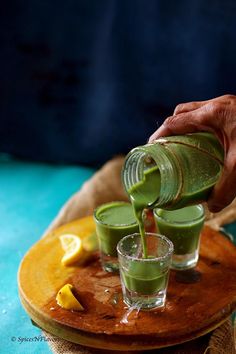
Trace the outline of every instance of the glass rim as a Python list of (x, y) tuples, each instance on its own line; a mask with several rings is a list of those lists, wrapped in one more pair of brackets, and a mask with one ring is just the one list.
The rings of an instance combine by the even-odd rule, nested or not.
[[(163, 220), (171, 224), (182, 225), (188, 224), (191, 223), (191, 224), (195, 222), (200, 221), (205, 219), (205, 211), (204, 207), (200, 204), (195, 204), (197, 205), (190, 205), (189, 208), (195, 206), (201, 209), (201, 213), (198, 217), (192, 218), (189, 220), (181, 221), (177, 221), (169, 220), (168, 218), (160, 216), (157, 212), (159, 210), (164, 210), (160, 208), (154, 208), (153, 211), (154, 217), (158, 218), (161, 220)], [(174, 210), (171, 210), (165, 209), (165, 212), (170, 212), (178, 210), (179, 209)], [(180, 209), (188, 208), (188, 207), (187, 205), (186, 207)]]
[(148, 263), (164, 260), (173, 254), (174, 248), (172, 241), (165, 236), (161, 234), (156, 233), (146, 232), (145, 235), (150, 236), (155, 236), (155, 237), (165, 241), (167, 243), (169, 248), (166, 254), (162, 256), (160, 256), (153, 258), (139, 258), (134, 256), (130, 256), (123, 253), (122, 252), (120, 249), (122, 241), (123, 241), (128, 238), (136, 236), (140, 236), (138, 237), (141, 238), (141, 234), (139, 233), (134, 233), (126, 236), (121, 239), (118, 243), (116, 248), (117, 250), (118, 255), (119, 255), (126, 258), (130, 260), (134, 260), (142, 262), (150, 262)]
[(115, 227), (117, 228), (121, 227), (120, 228), (127, 226), (125, 227), (131, 226), (129, 227), (138, 226), (138, 222), (136, 221), (132, 222), (132, 223), (114, 224), (110, 224), (99, 219), (97, 213), (98, 212), (100, 208), (104, 207), (106, 210), (106, 206), (113, 205), (119, 205), (123, 204), (124, 205), (128, 205), (132, 206), (131, 203), (123, 201), (112, 201), (110, 202), (104, 203), (95, 208), (93, 215), (96, 222), (97, 222), (105, 226), (107, 226), (111, 228)]

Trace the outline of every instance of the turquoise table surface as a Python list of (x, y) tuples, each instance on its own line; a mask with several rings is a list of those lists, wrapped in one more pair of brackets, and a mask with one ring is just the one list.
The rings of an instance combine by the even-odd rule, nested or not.
[(1, 252), (0, 259), (0, 267), (1, 271), (0, 284), (0, 298), (1, 330), (0, 353), (5, 354), (15, 353), (46, 354), (51, 352), (45, 338), (42, 335), (42, 331), (33, 325), (21, 305), (18, 297), (17, 280), (17, 271), (21, 260), (25, 253), (41, 236), (44, 231), (57, 214), (60, 208), (70, 196), (80, 188), (83, 182), (92, 176), (95, 170), (74, 166), (67, 166), (33, 163), (11, 160), (5, 156), (0, 156), (0, 248)]

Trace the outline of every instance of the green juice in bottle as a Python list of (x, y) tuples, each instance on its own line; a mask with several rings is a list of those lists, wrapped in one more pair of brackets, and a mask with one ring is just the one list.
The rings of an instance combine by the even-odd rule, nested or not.
[(145, 238), (145, 234), (143, 222), (143, 210), (146, 208), (158, 208), (170, 210), (174, 210), (182, 208), (192, 204), (197, 204), (207, 200), (214, 186), (221, 175), (224, 158), (224, 153), (223, 148), (217, 138), (213, 135), (209, 133), (195, 133), (182, 136), (174, 136), (161, 138), (152, 143), (134, 148), (127, 156), (123, 168), (122, 177), (124, 186), (129, 196), (134, 209), (135, 215), (138, 221), (143, 245), (143, 254), (146, 258)]

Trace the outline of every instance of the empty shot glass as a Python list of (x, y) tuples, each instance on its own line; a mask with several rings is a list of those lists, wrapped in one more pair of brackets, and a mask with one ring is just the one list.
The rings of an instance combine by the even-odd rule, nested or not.
[(116, 272), (119, 270), (119, 266), (117, 256), (117, 249), (116, 251), (117, 244), (123, 237), (127, 235), (138, 231), (138, 225), (136, 219), (134, 215), (132, 206), (130, 203), (122, 202), (111, 202), (102, 205), (97, 208), (94, 212), (94, 218), (96, 226), (96, 232), (98, 237), (100, 253), (100, 257), (103, 269), (109, 272)]
[(198, 261), (199, 255), (200, 235), (204, 223), (205, 215), (203, 206), (199, 204), (200, 205), (194, 205), (175, 210), (154, 209), (154, 216), (159, 232), (162, 233), (172, 241), (174, 246), (174, 250), (171, 268), (178, 270), (183, 270), (195, 267)]
[(173, 251), (173, 243), (164, 236), (153, 233), (146, 233), (146, 242), (147, 258), (143, 258), (143, 254), (141, 237), (139, 233), (136, 233), (125, 237), (118, 243), (117, 247), (123, 296), (123, 301), (130, 307), (136, 307), (142, 309), (151, 309), (165, 306), (166, 295), (172, 253)]

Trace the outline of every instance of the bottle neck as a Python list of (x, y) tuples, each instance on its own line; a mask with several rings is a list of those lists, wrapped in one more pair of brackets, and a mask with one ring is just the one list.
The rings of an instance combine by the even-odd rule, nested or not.
[[(158, 207), (162, 208), (170, 206), (178, 199), (181, 193), (182, 183), (182, 178), (181, 169), (178, 163), (178, 159), (165, 147), (161, 143), (157, 142), (155, 143), (149, 144), (135, 148), (128, 154), (124, 164), (122, 176), (123, 178), (123, 183), (127, 193), (134, 199), (138, 200), (140, 198), (145, 199), (146, 207), (151, 208)], [(155, 178), (152, 178), (153, 171), (155, 171)], [(135, 189), (135, 194), (132, 193)]]

